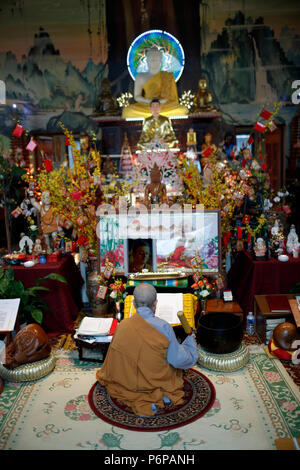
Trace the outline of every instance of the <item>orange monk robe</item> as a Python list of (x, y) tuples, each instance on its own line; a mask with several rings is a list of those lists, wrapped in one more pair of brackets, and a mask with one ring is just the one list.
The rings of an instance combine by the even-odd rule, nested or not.
[(154, 415), (151, 405), (152, 403), (159, 407), (164, 407), (163, 397), (168, 396), (174, 405), (182, 404), (184, 396), (182, 370), (174, 368), (167, 361), (167, 353), (170, 342), (162, 333), (143, 319), (138, 313), (132, 317), (123, 320), (118, 326), (107, 353), (103, 366), (96, 374), (97, 379), (101, 385), (105, 386), (109, 394), (129, 406), (136, 415), (149, 416)]

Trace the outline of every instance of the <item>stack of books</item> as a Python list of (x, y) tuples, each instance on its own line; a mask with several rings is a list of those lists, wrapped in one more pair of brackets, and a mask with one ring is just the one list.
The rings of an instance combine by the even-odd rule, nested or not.
[(291, 313), (291, 308), (288, 299), (285, 295), (266, 295), (266, 297), (270, 310), (270, 312), (275, 313)]
[(81, 322), (79, 327), (74, 335), (74, 339), (79, 339), (88, 343), (101, 342), (110, 342), (115, 331), (118, 325), (118, 320), (113, 318), (90, 317), (86, 316)]

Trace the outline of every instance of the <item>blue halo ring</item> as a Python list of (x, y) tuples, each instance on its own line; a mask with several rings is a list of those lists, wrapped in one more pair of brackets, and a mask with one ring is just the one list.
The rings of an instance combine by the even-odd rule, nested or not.
[(146, 56), (146, 52), (153, 47), (158, 47), (162, 52), (162, 64), (161, 71), (172, 72), (176, 83), (179, 79), (184, 69), (185, 58), (183, 49), (179, 41), (172, 35), (166, 31), (158, 30), (149, 30), (138, 36), (132, 43), (128, 51), (127, 58), (127, 64), (128, 70), (133, 80), (135, 80), (137, 74), (148, 71)]

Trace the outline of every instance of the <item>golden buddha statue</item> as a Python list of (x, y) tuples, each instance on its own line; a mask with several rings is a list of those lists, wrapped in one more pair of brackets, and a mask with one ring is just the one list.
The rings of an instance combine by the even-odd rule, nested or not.
[(212, 105), (212, 95), (207, 89), (207, 83), (206, 79), (203, 77), (199, 79), (198, 86), (198, 90), (195, 94), (194, 99), (194, 103), (193, 112), (207, 112), (216, 111), (216, 110)]
[(176, 83), (173, 74), (170, 72), (161, 71), (162, 57), (162, 52), (156, 47), (152, 47), (146, 54), (148, 68), (148, 72), (138, 73), (135, 80), (134, 89), (134, 95), (135, 103), (123, 108), (122, 117), (124, 118), (141, 117), (149, 117), (151, 114), (149, 109), (149, 105), (153, 99), (158, 99), (162, 106), (161, 112), (165, 116), (171, 116), (184, 115), (188, 114), (188, 110), (186, 107), (179, 104)]
[(147, 207), (150, 207), (151, 204), (160, 203), (166, 203), (168, 202), (166, 190), (166, 185), (161, 182), (161, 173), (156, 163), (155, 163), (150, 173), (150, 183), (146, 185), (145, 190), (145, 195), (144, 202)]
[(171, 149), (178, 148), (178, 141), (175, 135), (172, 125), (171, 121), (168, 117), (160, 115), (161, 107), (159, 100), (153, 100), (150, 105), (150, 110), (151, 116), (144, 119), (141, 136), (137, 144), (137, 149), (140, 150), (146, 149), (148, 144), (152, 142), (159, 144), (165, 144)]

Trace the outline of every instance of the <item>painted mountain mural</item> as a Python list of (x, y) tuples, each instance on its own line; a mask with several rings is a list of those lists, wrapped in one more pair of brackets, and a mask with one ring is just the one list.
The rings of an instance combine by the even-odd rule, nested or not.
[(64, 110), (81, 111), (93, 108), (103, 79), (108, 75), (107, 66), (101, 63), (95, 64), (90, 58), (82, 72), (69, 61), (64, 61), (59, 52), (55, 47), (48, 33), (41, 26), (34, 38), (34, 43), (27, 55), (23, 55), (20, 64), (11, 51), (0, 53), (0, 64), (1, 78), (6, 84), (6, 99), (28, 101), (41, 111), (64, 109)]
[[(299, 45), (300, 39), (296, 31), (287, 27), (282, 29), (278, 39), (274, 37), (274, 32), (270, 27), (265, 25), (262, 17), (255, 19), (250, 17), (246, 18), (242, 12), (237, 12), (233, 19), (227, 19), (224, 27), (206, 50), (201, 57), (202, 70), (208, 75), (210, 85), (216, 100), (219, 104), (236, 103), (261, 103), (267, 100), (271, 102), (278, 100), (285, 102), (289, 101), (291, 93), (291, 83), (300, 77), (300, 49)], [(208, 38), (212, 38), (208, 24), (205, 29)]]

